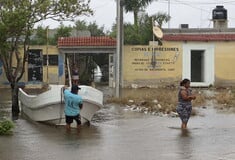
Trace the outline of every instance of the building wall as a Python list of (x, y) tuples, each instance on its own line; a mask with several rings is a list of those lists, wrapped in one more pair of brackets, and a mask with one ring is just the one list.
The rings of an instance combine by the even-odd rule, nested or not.
[[(154, 87), (162, 85), (167, 85), (178, 84), (178, 83), (182, 76), (182, 44), (173, 42), (165, 42), (163, 46), (154, 45), (136, 46), (125, 46), (123, 56), (123, 87), (134, 86), (145, 86)], [(156, 59), (155, 66), (152, 62), (152, 58), (153, 59)], [(155, 50), (155, 58), (154, 57), (153, 47)]]
[[(61, 66), (60, 69), (60, 73), (59, 71), (59, 67), (60, 65), (64, 65), (64, 56), (60, 55), (57, 46), (40, 46), (34, 45), (36, 46), (30, 46), (30, 49), (42, 49), (42, 52), (44, 56), (48, 54), (49, 55), (55, 55), (59, 57), (60, 61), (58, 64), (59, 65), (48, 65), (48, 68), (47, 65), (43, 65), (43, 78), (42, 82), (47, 82), (51, 84), (64, 84), (65, 79), (64, 72), (64, 66)], [(29, 86), (31, 85), (34, 86), (38, 86), (36, 85), (41, 83), (39, 82), (28, 82), (28, 64), (26, 61), (25, 68), (25, 72), (20, 82), (24, 83)], [(3, 67), (0, 64), (0, 87), (6, 87), (8, 84)]]
[[(187, 71), (188, 77), (186, 75), (184, 72), (190, 68), (191, 63), (189, 58), (185, 58), (185, 54), (189, 54), (191, 50), (205, 50), (205, 56), (204, 73), (207, 80), (203, 83), (194, 83), (194, 86), (207, 86), (211, 85), (216, 86), (235, 86), (235, 42), (227, 41), (221, 42), (163, 42), (163, 46), (159, 46), (155, 45), (156, 66), (154, 68), (151, 61), (153, 54), (152, 50), (153, 46), (152, 45), (138, 46), (125, 46), (124, 49), (122, 66), (123, 74), (123, 86), (126, 87), (144, 87), (142, 86), (156, 87), (160, 85), (177, 85), (182, 78), (190, 78), (190, 71)], [(188, 66), (184, 64), (182, 64), (187, 62)], [(184, 51), (186, 48), (188, 52)], [(190, 67), (185, 69), (184, 67)]]
[(215, 85), (219, 86), (230, 85), (235, 85), (235, 46), (235, 42), (219, 42), (215, 43)]
[[(212, 85), (218, 86), (222, 86), (235, 85), (235, 42), (230, 41), (218, 42), (199, 42), (171, 42), (163, 42), (163, 46), (153, 45), (142, 45), (124, 46), (124, 50), (122, 58), (122, 69), (123, 87), (137, 86), (140, 87), (147, 86), (151, 87), (155, 87), (163, 85), (178, 85), (179, 81), (184, 78), (183, 60), (184, 48), (185, 44), (190, 44), (186, 46), (198, 46), (204, 49), (202, 44), (214, 46), (213, 52), (214, 56), (214, 66), (210, 66), (214, 68), (214, 82)], [(48, 65), (50, 66), (43, 65), (43, 82), (58, 84), (64, 84), (65, 80), (64, 71), (64, 56), (59, 54), (58, 48), (55, 46), (48, 46), (48, 55), (58, 55), (61, 62), (57, 65)], [(0, 64), (0, 87), (6, 86), (8, 82), (6, 78), (2, 64)], [(28, 82), (28, 65), (26, 62), (26, 68), (24, 76), (22, 78), (21, 82), (24, 82), (29, 85), (34, 83)], [(31, 46), (30, 49), (42, 49), (43, 55), (47, 55), (47, 46)], [(152, 59), (154, 56), (153, 47), (155, 50), (155, 67)]]
[[(43, 82), (47, 82), (51, 84), (63, 84), (64, 80), (64, 76), (59, 76), (59, 69), (58, 65), (48, 65), (48, 68), (47, 65), (43, 65)], [(30, 46), (30, 49), (42, 49), (43, 53), (43, 55), (47, 55), (47, 52), (49, 56), (51, 55), (55, 55), (59, 56), (59, 51), (57, 47), (58, 46), (48, 46), (48, 49), (47, 46), (40, 46), (34, 45), (36, 46)], [(25, 80), (27, 83), (28, 76), (27, 72), (25, 75)], [(48, 75), (47, 73), (48, 70)], [(27, 64), (26, 65), (27, 67)]]

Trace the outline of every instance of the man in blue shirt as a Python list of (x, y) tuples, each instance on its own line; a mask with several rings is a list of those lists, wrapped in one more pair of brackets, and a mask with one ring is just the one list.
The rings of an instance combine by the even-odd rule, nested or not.
[(71, 87), (71, 91), (67, 90), (69, 89), (64, 89), (64, 93), (65, 109), (64, 109), (66, 121), (66, 127), (67, 131), (70, 131), (71, 129), (71, 124), (73, 121), (74, 119), (77, 123), (77, 127), (79, 131), (81, 123), (80, 110), (81, 110), (83, 106), (82, 98), (79, 94), (78, 96), (78, 92), (81, 88), (76, 85), (74, 85)]

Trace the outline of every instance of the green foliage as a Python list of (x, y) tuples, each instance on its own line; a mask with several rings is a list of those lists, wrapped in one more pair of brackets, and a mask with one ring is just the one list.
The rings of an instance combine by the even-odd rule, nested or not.
[(113, 24), (111, 30), (109, 34), (110, 37), (116, 38), (117, 36), (117, 25), (115, 24)]
[[(51, 45), (56, 45), (57, 43), (58, 37), (70, 37), (73, 30), (82, 31), (90, 31), (92, 37), (93, 36), (105, 36), (104, 27), (105, 26), (99, 27), (96, 22), (93, 22), (88, 24), (83, 20), (81, 21), (79, 20), (75, 22), (75, 27), (65, 26), (64, 26), (62, 22), (59, 27), (56, 29), (56, 33), (53, 34), (49, 29), (47, 32), (47, 27), (39, 26), (38, 26), (36, 30), (33, 31), (34, 34), (31, 37), (30, 44), (33, 45), (46, 45), (47, 43)], [(51, 35), (50, 32), (52, 33)]]
[(123, 0), (123, 5), (127, 13), (128, 12), (133, 12), (134, 10), (138, 10), (139, 12), (139, 10), (144, 8), (148, 6), (153, 0)]
[(47, 44), (52, 45), (56, 45), (57, 43), (58, 37), (67, 37), (71, 36), (72, 29), (73, 28), (69, 26), (65, 26), (62, 24), (56, 29), (56, 33), (53, 35), (49, 35), (50, 31), (47, 27), (38, 26), (38, 27), (35, 34), (31, 39), (30, 44), (33, 45), (45, 45)]
[(42, 26), (38, 26), (36, 30), (34, 31), (36, 32), (34, 38), (33, 36), (30, 42), (31, 45), (44, 45), (46, 44), (48, 39), (47, 38), (47, 28), (45, 28)]
[(95, 23), (97, 22), (92, 22), (94, 23), (89, 23), (88, 28), (88, 29), (91, 33), (91, 36), (104, 36), (105, 35), (104, 30), (104, 26), (100, 27)]
[(88, 25), (83, 19), (82, 21), (78, 20), (77, 22), (76, 20), (75, 26), (76, 24), (75, 29), (78, 31), (90, 31), (92, 37), (93, 36), (105, 36), (104, 26), (101, 26), (101, 27), (97, 25), (98, 24), (94, 21), (95, 22), (90, 22)]
[[(27, 57), (27, 51), (30, 39), (30, 37), (33, 32), (33, 28), (36, 23), (43, 21), (47, 19), (52, 19), (57, 21), (61, 21), (65, 20), (70, 21), (74, 20), (77, 16), (84, 15), (89, 15), (93, 13), (89, 6), (90, 0), (76, 1), (78, 0), (32, 0), (20, 0), (14, 1), (4, 0), (0, 0), (0, 36), (1, 34), (0, 43), (0, 59), (3, 63), (8, 81), (10, 82), (12, 86), (21, 79), (24, 72), (24, 67), (23, 67)], [(46, 38), (45, 29), (40, 26), (37, 31), (37, 37), (40, 44), (44, 43)], [(19, 44), (23, 44), (24, 51), (21, 54), (19, 51)], [(17, 63), (11, 63), (15, 61)], [(23, 61), (21, 60), (23, 56)], [(14, 70), (11, 68), (16, 68)]]
[[(168, 22), (170, 20), (170, 16), (168, 14), (160, 12), (158, 12), (158, 13), (151, 16), (150, 16), (147, 14), (143, 15), (140, 20), (139, 23), (140, 27), (139, 28), (139, 34), (141, 35), (140, 44), (148, 44), (149, 42), (149, 41), (153, 40), (153, 33), (152, 29), (153, 25), (152, 23), (153, 21), (158, 23), (159, 27), (161, 28), (163, 24)], [(155, 38), (156, 40), (158, 39), (156, 38)]]
[[(52, 19), (58, 21), (62, 21), (64, 20), (71, 21), (78, 16), (83, 15), (89, 15), (93, 13), (89, 6), (90, 0), (76, 1), (78, 0), (32, 0), (19, 0), (15, 1), (4, 0), (0, 0), (0, 50), (0, 59), (2, 62), (5, 70), (6, 76), (12, 87), (21, 79), (25, 71), (24, 66), (27, 58), (28, 48), (30, 40), (30, 37), (33, 32), (33, 28), (36, 23), (43, 21), (47, 19)], [(39, 44), (43, 44), (46, 38), (45, 29), (41, 27), (39, 27), (36, 35), (39, 41)], [(23, 53), (19, 53), (19, 45), (23, 44)], [(17, 63), (11, 63), (15, 61)]]
[[(81, 15), (89, 15), (93, 13), (89, 6), (90, 0), (38, 0), (0, 0), (0, 59), (3, 64), (4, 69), (6, 77), (10, 84), (12, 91), (12, 111), (13, 115), (17, 115), (19, 111), (17, 82), (22, 78), (25, 71), (25, 64), (28, 56), (27, 56), (30, 43), (30, 37), (33, 32), (33, 29), (36, 23), (49, 19), (60, 21), (66, 20), (67, 21), (72, 21), (76, 18)], [(22, 54), (20, 51), (19, 45), (23, 45), (23, 49)]]
[(160, 27), (162, 27), (163, 23), (167, 23), (171, 18), (167, 13), (162, 12), (158, 12), (158, 13), (152, 16), (155, 21), (157, 22)]
[(124, 44), (129, 44), (134, 45), (141, 44), (141, 39), (142, 35), (138, 34), (138, 32), (135, 26), (131, 24), (125, 24), (124, 27)]
[(137, 28), (137, 30), (139, 26), (138, 25), (138, 13), (142, 10), (143, 10), (152, 2), (154, 1), (152, 0), (123, 0), (123, 5), (126, 12), (133, 12), (134, 16), (134, 24)]
[[(153, 40), (153, 36), (152, 25), (153, 27), (152, 21), (156, 21), (159, 24), (160, 28), (162, 24), (166, 23), (170, 20), (170, 16), (169, 16), (165, 13), (157, 13), (157, 14), (150, 16), (147, 14), (146, 14), (141, 17), (140, 18), (138, 24), (139, 22), (139, 27), (137, 28), (136, 26), (129, 23), (124, 24), (124, 44), (127, 45), (146, 45), (151, 41)], [(115, 38), (117, 30), (116, 31), (116, 26), (115, 23), (112, 27), (112, 31), (110, 32), (110, 36)]]
[(76, 30), (87, 30), (87, 25), (86, 21), (82, 20), (79, 20), (75, 22), (75, 26)]
[(11, 134), (12, 132), (13, 127), (14, 129), (14, 125), (12, 121), (8, 120), (3, 120), (5, 121), (1, 121), (0, 124), (0, 135), (2, 135)]
[(58, 29), (57, 27), (56, 33), (53, 38), (52, 44), (54, 45), (57, 44), (57, 41), (59, 37), (69, 37), (71, 35), (72, 27), (68, 26), (70, 27), (64, 26), (62, 23)]
[[(149, 16), (146, 14), (141, 17), (138, 14), (146, 8), (149, 4), (153, 2), (153, 0), (123, 0), (122, 3), (126, 12), (133, 12), (134, 16), (134, 25), (126, 24), (124, 26), (124, 44), (136, 45), (139, 44), (148, 44), (150, 40), (154, 39), (153, 38), (152, 34), (152, 20), (157, 21), (160, 27), (161, 27), (163, 23), (167, 22), (171, 19), (170, 18), (167, 14), (163, 13), (159, 13), (155, 15), (151, 16)], [(116, 31), (116, 28), (112, 27), (113, 31), (110, 34), (110, 36), (115, 37), (116, 35), (114, 31), (114, 28)]]
[(80, 84), (89, 85), (90, 85), (93, 79), (94, 71), (95, 67), (96, 69), (96, 64), (92, 56), (87, 56), (83, 55), (85, 56), (80, 56), (79, 59), (79, 63), (80, 65), (84, 65), (84, 66), (80, 68), (80, 76), (79, 80)]

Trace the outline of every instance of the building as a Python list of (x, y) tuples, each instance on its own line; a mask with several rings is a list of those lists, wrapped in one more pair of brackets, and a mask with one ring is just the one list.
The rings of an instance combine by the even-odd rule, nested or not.
[(207, 86), (214, 85), (218, 86), (223, 85), (235, 85), (235, 73), (233, 69), (234, 68), (235, 54), (235, 29), (172, 29), (168, 30), (164, 30), (163, 45), (161, 46), (153, 43), (147, 46), (125, 46), (123, 64), (123, 81), (125, 87), (134, 84), (142, 86), (144, 85), (151, 86), (178, 84), (181, 79), (188, 78), (192, 81), (192, 86)]
[[(187, 24), (183, 24), (177, 29), (163, 29), (164, 35), (162, 39), (162, 46), (155, 41), (149, 43), (149, 45), (127, 45), (123, 47), (121, 74), (122, 74), (121, 86), (125, 87), (142, 86), (156, 87), (164, 85), (178, 85), (183, 78), (190, 78), (192, 86), (200, 87), (217, 86), (231, 86), (235, 85), (235, 72), (233, 68), (235, 68), (235, 28), (227, 28), (227, 10), (221, 6), (217, 6), (212, 12), (212, 19), (214, 26), (213, 28), (189, 28)], [(71, 65), (79, 61), (80, 76), (87, 74), (82, 72), (88, 67), (89, 62), (83, 63), (87, 59), (91, 58), (95, 60), (97, 65), (106, 67), (101, 67), (101, 71), (106, 73), (108, 82), (110, 87), (115, 87), (115, 70), (116, 40), (109, 37), (69, 37), (65, 38), (59, 38), (57, 46), (31, 46), (29, 58), (26, 67), (27, 69), (22, 81), (29, 85), (39, 84), (43, 82), (58, 84), (66, 84), (66, 68)], [(4, 75), (2, 67), (0, 63), (0, 85), (8, 84)], [(102, 58), (98, 60), (97, 56)]]
[[(114, 65), (113, 56), (116, 52), (116, 40), (112, 38), (108, 37), (61, 37), (58, 41), (58, 45), (56, 46), (45, 45), (43, 46), (38, 45), (30, 46), (29, 54), (28, 59), (25, 65), (25, 72), (20, 82), (29, 87), (37, 87), (43, 85), (44, 83), (57, 84), (68, 84), (69, 74), (68, 68), (72, 73), (72, 68), (74, 64), (78, 64), (80, 78), (87, 75), (86, 69), (90, 67), (89, 64), (91, 60), (96, 62), (99, 67), (93, 67), (96, 68), (101, 68), (102, 72), (105, 77), (105, 81), (109, 81), (109, 79), (112, 84), (114, 77), (113, 68)], [(0, 62), (0, 87), (5, 87), (9, 85), (4, 72), (2, 64)], [(92, 76), (93, 80), (98, 77), (93, 77)]]
[(235, 52), (235, 28), (227, 28), (227, 11), (221, 6), (217, 6), (212, 12), (212, 18), (214, 26), (213, 28), (198, 29), (192, 29), (188, 28), (188, 25), (181, 25), (181, 28), (177, 29), (163, 29), (164, 35), (162, 39), (162, 46), (155, 42), (150, 42), (149, 46), (125, 46), (123, 57), (123, 86), (148, 86), (152, 87), (162, 85), (178, 85), (181, 79), (188, 78), (192, 81), (192, 86), (204, 87), (209, 86), (228, 86), (235, 85), (235, 73), (233, 69), (234, 68)]

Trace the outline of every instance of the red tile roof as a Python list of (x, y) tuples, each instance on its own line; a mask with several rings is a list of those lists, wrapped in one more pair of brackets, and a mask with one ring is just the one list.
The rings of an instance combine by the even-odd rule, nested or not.
[(58, 47), (69, 46), (116, 46), (116, 39), (109, 37), (105, 36), (101, 36), (99, 37), (60, 37), (58, 40)]
[(235, 34), (167, 34), (163, 36), (163, 40), (168, 41), (235, 41)]

